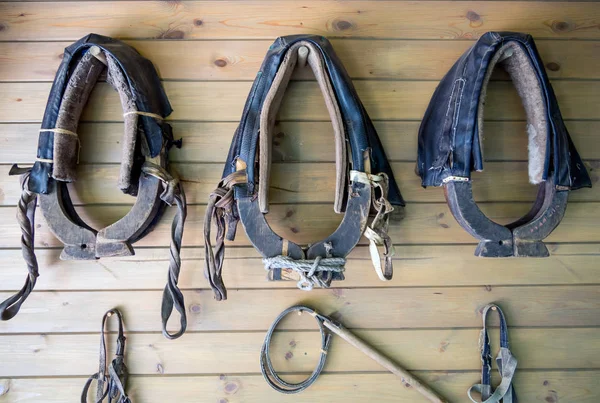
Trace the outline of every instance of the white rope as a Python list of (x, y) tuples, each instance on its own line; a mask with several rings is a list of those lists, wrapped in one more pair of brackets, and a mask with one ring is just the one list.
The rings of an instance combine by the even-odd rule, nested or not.
[(263, 259), (263, 263), (267, 271), (274, 269), (291, 269), (299, 274), (300, 280), (297, 284), (298, 288), (305, 291), (310, 291), (316, 286), (326, 288), (329, 286), (321, 279), (314, 274), (323, 272), (342, 273), (345, 269), (346, 258), (337, 257), (322, 257), (318, 256), (313, 260), (304, 260), (306, 259), (295, 260), (287, 256), (277, 256)]
[(123, 117), (134, 114), (144, 116), (151, 117), (159, 120), (163, 120), (165, 119), (161, 116), (157, 114), (147, 112), (139, 111), (130, 111), (123, 114)]

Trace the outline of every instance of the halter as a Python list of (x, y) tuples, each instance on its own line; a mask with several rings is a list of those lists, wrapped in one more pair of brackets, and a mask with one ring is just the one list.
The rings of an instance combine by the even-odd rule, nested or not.
[[(419, 135), (417, 170), (422, 179), (423, 186), (443, 186), (447, 202), (454, 217), (465, 230), (480, 240), (475, 255), (484, 257), (533, 256), (541, 257), (550, 255), (543, 241), (559, 224), (566, 210), (568, 191), (591, 186), (591, 180), (565, 126), (553, 91), (532, 37), (524, 34), (488, 32), (482, 36), (474, 46), (463, 55), (441, 81), (432, 98), (420, 128)], [(471, 170), (483, 171), (483, 115), (487, 85), (495, 66), (501, 66), (510, 76), (522, 100), (527, 116), (527, 129), (529, 137), (529, 182), (540, 185), (536, 201), (530, 211), (523, 217), (508, 225), (500, 225), (487, 218), (476, 205), (472, 195)]]
[[(325, 38), (311, 35), (297, 35), (278, 38), (271, 46), (253, 84), (231, 146), (221, 182), (210, 197), (205, 219), (205, 237), (206, 271), (217, 300), (227, 299), (221, 271), (224, 255), (224, 239), (234, 240), (237, 222), (241, 220), (248, 238), (264, 258), (264, 264), (271, 280), (281, 280), (288, 277), (284, 271), (295, 273), (300, 289), (309, 290), (316, 286), (328, 287), (332, 280), (342, 280), (346, 255), (353, 249), (364, 233), (369, 238), (373, 263), (381, 280), (391, 280), (393, 247), (387, 232), (389, 214), (393, 209), (392, 205), (404, 205), (403, 201), (377, 134), (346, 72), (330, 44)], [(269, 210), (268, 193), (271, 162), (271, 147), (275, 118), (285, 91), (295, 67), (303, 67), (308, 64), (313, 71), (324, 98), (333, 125), (336, 151), (336, 187), (334, 209), (336, 213), (345, 213), (343, 220), (335, 232), (325, 239), (309, 246), (303, 247), (281, 237), (270, 228), (265, 218)], [(216, 243), (213, 251), (210, 237), (212, 219), (217, 223)], [(367, 220), (372, 206), (376, 214), (368, 227)], [(381, 262), (378, 246), (384, 246), (384, 263)]]
[[(480, 392), (482, 399), (482, 403), (518, 403), (517, 397), (514, 389), (512, 385), (512, 381), (517, 367), (517, 360), (509, 350), (509, 346), (507, 326), (504, 314), (497, 304), (489, 304), (484, 309), (482, 314), (483, 326), (480, 341), (482, 367), (481, 378), (481, 384), (473, 385), (468, 391), (468, 396), (472, 402), (478, 403), (472, 396), (473, 391)], [(502, 379), (500, 384), (494, 392), (491, 385), (491, 375), (492, 363), (491, 348), (487, 328), (487, 316), (490, 311), (497, 311), (499, 316), (500, 324), (500, 350), (496, 358), (498, 370)]]
[[(99, 371), (89, 377), (84, 386), (81, 396), (81, 403), (86, 403), (89, 390), (93, 381), (97, 380), (97, 390), (95, 402), (99, 403), (108, 397), (108, 403), (132, 403), (126, 393), (126, 389), (128, 376), (128, 371), (124, 361), (125, 347), (125, 341), (123, 320), (120, 311), (116, 309), (111, 309), (104, 314), (102, 322), (100, 348)], [(118, 321), (118, 328), (117, 347), (115, 357), (107, 367), (107, 357), (106, 338), (105, 331), (107, 319), (115, 315)]]
[[(182, 145), (173, 139), (171, 128), (164, 120), (172, 110), (153, 64), (123, 42), (91, 33), (67, 48), (53, 84), (40, 131), (37, 160), (31, 169), (13, 167), (11, 174), (22, 174), (22, 195), (18, 205), (18, 218), (22, 231), (22, 248), (29, 272), (25, 285), (18, 293), (0, 304), (0, 316), (3, 321), (13, 318), (34, 287), (39, 272), (34, 250), (34, 222), (36, 199), (51, 231), (64, 245), (60, 259), (93, 259), (112, 256), (134, 255), (132, 244), (150, 232), (165, 210), (165, 204), (177, 206), (178, 210), (173, 222), (171, 237), (171, 254), (168, 280), (163, 296), (162, 312), (163, 332), (167, 338), (176, 338), (183, 334), (187, 325), (183, 296), (177, 285), (181, 265), (180, 256), (181, 242), (187, 207), (184, 191), (176, 175), (168, 170), (168, 152), (172, 145)], [(134, 205), (128, 214), (110, 226), (97, 231), (86, 224), (78, 215), (70, 198), (67, 183), (75, 181), (80, 146), (77, 130), (82, 111), (99, 76), (106, 68), (108, 83), (118, 92), (122, 103), (125, 129), (119, 180), (119, 187), (123, 192), (137, 197)], [(174, 334), (167, 333), (166, 324), (174, 308), (180, 313), (180, 330)]]

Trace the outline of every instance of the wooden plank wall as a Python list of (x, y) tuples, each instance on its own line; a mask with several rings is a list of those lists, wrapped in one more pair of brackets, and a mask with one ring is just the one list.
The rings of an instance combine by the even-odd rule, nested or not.
[[(475, 259), (475, 241), (454, 222), (439, 189), (422, 189), (413, 171), (418, 124), (439, 79), (476, 38), (488, 30), (514, 30), (534, 34), (569, 128), (596, 185), (600, 146), (600, 4), (556, 2), (334, 1), (137, 1), (0, 2), (0, 299), (20, 288), (26, 273), (19, 248), (20, 231), (15, 218), (19, 179), (6, 175), (12, 162), (31, 163), (35, 156), (38, 130), (47, 96), (64, 47), (90, 32), (124, 38), (157, 65), (175, 111), (170, 119), (176, 135), (184, 139), (184, 148), (170, 154), (183, 179), (190, 203), (185, 235), (181, 281), (188, 309), (189, 331), (180, 340), (168, 341), (160, 334), (160, 299), (167, 272), (171, 208), (153, 233), (137, 244), (135, 257), (87, 262), (59, 261), (60, 246), (40, 216), (35, 229), (41, 275), (36, 289), (15, 319), (0, 324), (0, 402), (61, 402), (77, 400), (86, 376), (97, 370), (100, 315), (113, 306), (120, 307), (126, 316), (128, 362), (131, 372), (131, 395), (136, 402), (365, 402), (423, 402), (391, 375), (340, 340), (334, 340), (325, 375), (301, 396), (281, 396), (270, 390), (260, 375), (257, 356), (265, 331), (278, 312), (295, 303), (310, 303), (325, 313), (335, 313), (347, 326), (410, 369), (454, 402), (466, 402), (465, 390), (478, 380), (480, 310), (487, 302), (500, 302), (508, 316), (513, 351), (520, 362), (515, 381), (521, 402), (599, 402), (600, 327), (600, 189), (574, 191), (563, 223), (548, 239), (552, 257), (545, 259)], [(395, 277), (389, 284), (380, 282), (371, 268), (364, 244), (355, 250), (347, 266), (347, 280), (332, 289), (303, 293), (291, 283), (267, 283), (260, 259), (241, 230), (229, 246), (224, 269), (230, 300), (216, 303), (203, 276), (202, 224), (207, 196), (218, 181), (234, 129), (253, 78), (271, 41), (278, 35), (315, 33), (331, 38), (381, 136), (408, 206), (394, 217), (390, 232), (396, 244)], [(333, 230), (341, 218), (332, 212), (333, 154), (331, 128), (321, 96), (310, 74), (301, 71), (291, 85), (279, 117), (271, 192), (272, 210), (267, 219), (280, 234), (301, 243), (317, 240)], [(527, 210), (536, 190), (527, 183), (524, 111), (506, 76), (497, 75), (491, 84), (486, 116), (486, 172), (475, 175), (475, 196), (487, 215), (504, 224)], [(133, 201), (116, 189), (122, 127), (117, 96), (104, 82), (95, 89), (80, 129), (82, 148), (79, 181), (72, 188), (78, 211), (97, 228), (108, 224), (126, 213)], [(276, 337), (273, 355), (276, 367), (297, 378), (312, 370), (319, 349), (314, 324), (298, 319)]]

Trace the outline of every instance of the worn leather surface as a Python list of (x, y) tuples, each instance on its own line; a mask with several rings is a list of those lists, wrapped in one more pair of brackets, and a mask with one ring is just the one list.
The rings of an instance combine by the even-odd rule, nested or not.
[[(42, 123), (42, 129), (54, 129), (65, 89), (71, 73), (79, 60), (92, 46), (97, 46), (117, 60), (129, 84), (131, 93), (135, 100), (136, 107), (139, 111), (158, 114), (165, 118), (173, 111), (165, 93), (155, 68), (149, 60), (141, 56), (135, 49), (121, 41), (96, 34), (89, 34), (65, 49), (62, 62), (58, 70), (49, 96)], [(151, 156), (155, 157), (160, 153), (164, 141), (172, 142), (172, 135), (170, 126), (165, 122), (146, 116), (139, 116), (140, 125), (145, 135)], [(36, 161), (32, 170), (29, 181), (29, 189), (34, 192), (47, 194), (49, 190), (49, 182), (53, 180), (50, 176), (52, 169), (52, 164), (48, 162)], [(37, 158), (53, 160), (54, 132), (40, 132), (37, 154)]]
[(543, 180), (552, 180), (556, 186), (573, 190), (578, 188), (591, 186), (590, 177), (570, 137), (561, 115), (557, 100), (532, 37), (523, 33), (501, 32), (487, 32), (456, 63), (440, 82), (427, 109), (419, 131), (417, 171), (421, 177), (423, 186), (441, 186), (444, 179), (451, 176), (469, 178), (472, 170), (483, 171), (482, 145), (479, 138), (477, 118), (479, 100), (487, 68), (494, 55), (503, 44), (512, 41), (524, 50), (529, 57), (539, 81), (546, 104), (549, 126), (543, 176)]
[(246, 171), (248, 183), (246, 196), (254, 195), (258, 177), (256, 163), (261, 111), (268, 92), (287, 51), (295, 43), (301, 41), (311, 42), (321, 51), (343, 118), (347, 140), (351, 148), (352, 158), (352, 169), (365, 172), (364, 150), (370, 150), (370, 164), (371, 172), (385, 172), (390, 179), (389, 200), (393, 205), (405, 205), (394, 178), (393, 173), (373, 124), (360, 100), (351, 80), (328, 40), (322, 36), (304, 35), (292, 35), (278, 38), (270, 47), (251, 89), (244, 108), (240, 124), (237, 129), (230, 149), (223, 174), (223, 179), (236, 170), (236, 160), (241, 158), (247, 165)]

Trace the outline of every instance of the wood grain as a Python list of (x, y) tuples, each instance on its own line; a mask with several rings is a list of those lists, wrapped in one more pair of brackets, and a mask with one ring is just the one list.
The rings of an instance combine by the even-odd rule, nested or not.
[[(126, 348), (129, 372), (135, 375), (154, 375), (160, 365), (165, 376), (198, 373), (216, 373), (239, 374), (260, 372), (257, 356), (265, 337), (261, 332), (235, 332), (231, 333), (191, 333), (174, 344), (158, 334), (138, 333), (127, 334)], [(477, 371), (481, 360), (473, 351), (473, 345), (479, 337), (479, 329), (438, 329), (434, 330), (362, 330), (353, 332), (393, 360), (412, 370)], [(98, 354), (98, 338), (96, 334), (68, 335), (12, 335), (0, 336), (0, 351), (5, 365), (0, 369), (0, 377), (47, 376), (86, 376)], [(597, 368), (600, 364), (600, 345), (596, 328), (556, 329), (518, 329), (511, 330), (512, 353), (519, 359), (519, 371), (530, 369), (580, 369)], [(316, 330), (277, 332), (271, 345), (273, 363), (277, 371), (303, 373), (312, 371), (319, 354), (320, 336)], [(334, 336), (327, 360), (326, 372), (386, 372), (382, 367), (339, 337)], [(491, 336), (494, 351), (499, 348), (498, 332), (494, 332)], [(301, 321), (310, 325), (308, 320)]]
[[(510, 320), (511, 326), (546, 327), (600, 326), (600, 318), (597, 313), (600, 306), (597, 296), (600, 291), (600, 286), (594, 285), (544, 287), (536, 286), (431, 288), (427, 287), (398, 289), (394, 288), (374, 289), (316, 289), (309, 293), (299, 290), (229, 290), (227, 302), (215, 301), (212, 291), (204, 290), (183, 291), (188, 312), (188, 331), (265, 331), (279, 313), (289, 306), (299, 303), (315, 306), (319, 311), (343, 321), (345, 327), (368, 329), (439, 328), (479, 328), (481, 324), (480, 310), (489, 302), (499, 303)], [(134, 332), (161, 331), (160, 310), (162, 291), (86, 291), (54, 292), (33, 292), (17, 316), (2, 325), (2, 333), (98, 332), (98, 317), (116, 305), (127, 315), (127, 330)], [(315, 323), (286, 321), (281, 328), (314, 329)], [(9, 294), (2, 292), (0, 297), (3, 301)]]
[[(378, 279), (371, 267), (369, 251), (365, 246), (357, 247), (350, 255), (346, 265), (345, 280), (335, 286), (352, 288), (385, 287), (457, 286), (534, 285), (597, 284), (600, 270), (597, 265), (600, 244), (549, 244), (551, 255), (548, 259), (523, 259), (518, 265), (507, 259), (483, 259), (474, 257), (474, 245), (426, 245), (414, 246), (396, 245), (396, 255), (394, 259), (394, 278), (389, 282), (383, 282)], [(36, 253), (40, 267), (40, 275), (35, 290), (161, 290), (164, 286), (169, 256), (168, 248), (137, 248), (135, 256), (88, 261), (63, 261), (59, 259), (60, 249), (37, 249)], [(295, 281), (267, 281), (259, 253), (252, 247), (229, 247), (226, 252), (223, 270), (225, 282), (230, 289), (277, 288), (296, 288)], [(209, 289), (209, 285), (202, 273), (204, 250), (200, 248), (184, 248), (182, 252), (183, 264), (179, 284), (182, 289)], [(1, 250), (0, 257), (0, 290), (15, 291), (21, 288), (25, 277), (25, 269), (20, 250)]]
[[(175, 110), (169, 119), (195, 121), (239, 121), (243, 106), (251, 86), (251, 82), (165, 82), (165, 89)], [(373, 120), (421, 120), (437, 83), (429, 81), (358, 81), (354, 83), (361, 100)], [(0, 83), (0, 122), (41, 122), (50, 87), (49, 83)], [(560, 104), (564, 119), (597, 119), (600, 99), (600, 81), (589, 82), (562, 80), (553, 85)], [(278, 115), (280, 120), (330, 120), (316, 82), (291, 82)], [(489, 88), (486, 104), (486, 120), (524, 120), (524, 110), (511, 82), (491, 82)], [(94, 89), (89, 103), (82, 117), (83, 121), (122, 121), (122, 110), (116, 93), (107, 83), (99, 83)]]
[[(277, 394), (264, 381), (261, 375), (244, 375), (210, 374), (212, 375), (163, 377), (151, 376), (134, 376), (130, 378), (130, 397), (142, 402), (187, 401), (196, 401), (200, 399), (212, 402), (239, 402), (262, 403), (266, 401), (295, 402), (299, 396)], [(362, 403), (371, 399), (375, 393), (379, 402), (410, 403), (426, 403), (419, 395), (401, 386), (392, 374), (325, 374), (300, 396), (304, 399), (317, 401)], [(595, 403), (597, 398), (594, 389), (588, 388), (600, 375), (600, 371), (531, 371), (523, 370), (516, 373), (514, 382), (519, 398), (532, 403), (547, 403), (560, 396), (570, 403)], [(36, 402), (40, 401), (61, 403), (79, 395), (86, 378), (78, 377), (64, 378), (24, 378), (0, 379), (0, 385), (8, 390), (5, 395), (0, 395), (0, 402)], [(473, 384), (478, 382), (479, 375), (474, 372), (418, 372), (414, 374), (432, 385), (452, 401), (461, 401), (465, 399), (465, 391)], [(286, 379), (295, 382), (301, 381), (306, 375), (286, 375)], [(90, 372), (94, 368), (91, 363)]]
[(440, 1), (433, 4), (427, 1), (406, 2), (396, 1), (348, 1), (344, 2), (311, 0), (300, 3), (252, 1), (233, 1), (145, 2), (141, 8), (139, 2), (118, 1), (29, 3), (0, 3), (3, 28), (0, 32), (0, 39), (5, 41), (26, 40), (75, 40), (91, 32), (120, 38), (169, 39), (215, 39), (260, 38), (269, 39), (283, 35), (307, 33), (332, 37), (351, 37), (407, 39), (471, 39), (493, 30), (527, 32), (538, 38), (581, 38), (592, 39), (600, 37), (599, 22), (600, 6), (595, 3), (510, 2), (510, 8), (501, 2)]
[[(396, 41), (363, 39), (332, 39), (333, 46), (351, 77), (355, 79), (440, 80), (456, 61), (475, 41), (458, 41), (429, 40), (425, 41), (401, 40)], [(147, 58), (151, 60), (157, 68), (163, 80), (253, 80), (271, 43), (267, 40), (221, 41), (175, 41), (146, 40), (127, 42)], [(71, 42), (27, 42), (23, 43), (3, 42), (0, 46), (0, 81), (53, 81), (65, 47), (69, 46)], [(557, 41), (539, 40), (536, 44), (545, 63), (549, 77), (553, 79), (600, 79), (599, 58), (600, 47), (596, 41)], [(310, 68), (295, 71), (295, 79), (312, 79)], [(507, 75), (497, 75), (498, 79), (508, 79)]]

